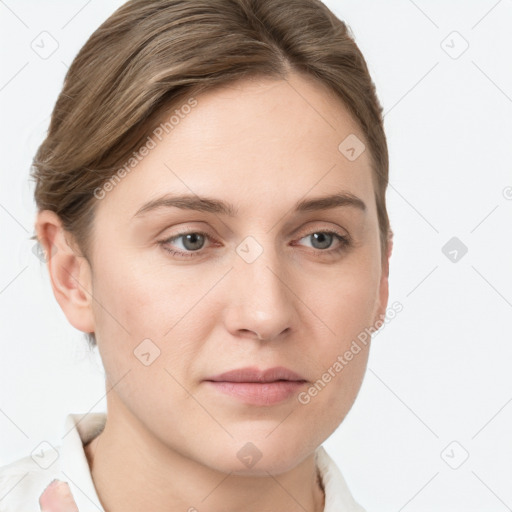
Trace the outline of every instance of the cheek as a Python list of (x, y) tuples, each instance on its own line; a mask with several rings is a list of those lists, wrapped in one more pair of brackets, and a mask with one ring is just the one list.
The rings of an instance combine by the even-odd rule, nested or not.
[[(172, 397), (172, 404), (178, 404), (188, 399), (188, 395), (172, 376), (183, 382), (182, 372), (186, 374), (189, 363), (195, 356), (194, 334), (187, 335), (187, 323), (179, 321), (184, 313), (184, 304), (178, 293), (172, 293), (162, 280), (155, 279), (147, 269), (135, 269), (133, 265), (118, 264), (113, 268), (103, 267), (96, 275), (95, 302), (96, 335), (103, 365), (111, 383), (116, 384), (116, 393), (133, 412), (151, 417), (159, 414), (157, 404), (163, 405), (162, 397)], [(189, 340), (186, 344), (181, 340)]]
[(328, 328), (329, 336), (325, 340), (325, 353), (330, 353), (341, 350), (367, 328), (371, 326), (374, 320), (374, 312), (379, 298), (379, 273), (377, 267), (365, 263), (363, 256), (356, 265), (341, 267), (339, 272), (329, 280), (328, 285), (322, 287), (321, 292), (311, 295), (309, 300), (315, 304), (315, 311), (319, 312), (319, 316)]
[[(316, 362), (315, 366), (316, 370), (312, 383), (299, 398), (300, 403), (305, 405), (309, 418), (321, 418), (322, 430), (326, 437), (334, 431), (343, 420), (351, 408), (355, 401), (361, 386), (367, 366), (371, 339), (369, 332), (365, 331), (368, 315), (362, 315), (360, 309), (347, 308), (338, 318), (337, 322), (332, 318), (331, 323), (334, 327), (337, 336), (318, 337), (318, 342), (310, 355), (309, 359)], [(361, 301), (361, 306), (365, 308), (365, 302)]]
[[(159, 351), (161, 333), (169, 329), (170, 320), (158, 308), (159, 303), (156, 289), (150, 275), (138, 268), (131, 262), (119, 257), (114, 261), (108, 256), (112, 253), (105, 251), (103, 259), (98, 259), (101, 263), (95, 268), (93, 287), (94, 300), (93, 305), (96, 337), (105, 369), (114, 381), (131, 368), (137, 369), (142, 363), (135, 358), (137, 347), (149, 349), (153, 356)], [(143, 342), (148, 339), (154, 342), (154, 346), (149, 342)]]
[(151, 263), (127, 251), (118, 253), (116, 259), (112, 258), (113, 251), (109, 248), (105, 248), (99, 259), (101, 261), (95, 273), (94, 286), (94, 293), (98, 303), (94, 307), (101, 324), (112, 324), (112, 329), (116, 329), (135, 340), (141, 336), (146, 337), (161, 337), (172, 325), (173, 313), (179, 304), (179, 295), (177, 291), (181, 289), (181, 283), (177, 282), (175, 278), (180, 276), (160, 276)]
[(313, 311), (317, 312), (321, 321), (316, 337), (316, 342), (309, 355), (309, 359), (316, 362), (315, 382), (304, 398), (304, 402), (309, 401), (307, 407), (314, 409), (323, 417), (329, 425), (336, 427), (350, 409), (359, 391), (367, 366), (375, 306), (378, 294), (379, 275), (362, 256), (358, 264), (343, 269), (331, 280), (328, 288), (324, 287), (322, 293), (310, 294), (307, 299)]
[[(160, 267), (140, 261), (118, 259), (115, 263), (105, 260), (96, 273), (93, 285), (94, 300), (95, 331), (105, 368), (115, 370), (118, 375), (132, 367), (139, 369), (140, 361), (136, 358), (139, 353), (150, 353), (150, 357), (156, 357), (151, 364), (152, 368), (162, 367), (172, 369), (178, 373), (186, 372), (188, 364), (197, 355), (201, 345), (198, 341), (205, 339), (208, 320), (201, 297), (205, 296), (210, 286), (208, 282), (196, 284), (197, 280), (191, 279), (191, 274), (179, 269), (163, 272)], [(201, 314), (202, 322), (197, 322), (197, 316)]]

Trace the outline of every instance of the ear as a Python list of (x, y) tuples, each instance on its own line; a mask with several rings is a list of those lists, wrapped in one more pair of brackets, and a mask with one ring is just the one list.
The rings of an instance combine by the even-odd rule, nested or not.
[(379, 320), (383, 321), (385, 318), (389, 295), (389, 285), (388, 281), (389, 275), (389, 264), (393, 246), (393, 233), (390, 231), (388, 238), (388, 245), (386, 257), (382, 263), (382, 269), (379, 287), (379, 293), (378, 304), (375, 318), (374, 319), (374, 326)]
[(48, 210), (38, 212), (35, 229), (38, 240), (46, 254), (46, 259), (52, 287), (56, 299), (71, 325), (83, 332), (94, 332), (94, 320), (92, 302), (91, 270), (87, 259), (79, 253), (78, 247), (69, 233), (64, 230), (61, 220), (55, 212)]

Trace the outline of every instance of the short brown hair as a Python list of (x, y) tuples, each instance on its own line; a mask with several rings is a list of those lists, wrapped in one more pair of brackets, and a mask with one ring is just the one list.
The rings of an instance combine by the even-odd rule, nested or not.
[[(383, 262), (386, 256), (392, 234), (387, 213), (385, 195), (388, 182), (388, 154), (381, 107), (364, 58), (345, 23), (337, 18), (320, 0), (130, 0), (113, 13), (90, 37), (74, 59), (66, 75), (63, 87), (54, 107), (48, 132), (33, 160), (32, 175), (36, 182), (35, 199), (38, 210), (48, 209), (56, 213), (88, 262), (96, 199), (94, 194), (144, 141), (162, 114), (177, 105), (185, 98), (246, 77), (261, 76), (285, 79), (291, 69), (313, 77), (334, 91), (361, 127), (370, 151)], [(94, 333), (86, 333), (90, 346), (96, 345)]]

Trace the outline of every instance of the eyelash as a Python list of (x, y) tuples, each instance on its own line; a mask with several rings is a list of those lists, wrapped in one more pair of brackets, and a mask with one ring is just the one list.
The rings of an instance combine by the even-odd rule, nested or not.
[[(327, 255), (335, 255), (341, 252), (351, 246), (351, 240), (349, 236), (343, 235), (336, 231), (331, 229), (323, 229), (321, 230), (314, 230), (300, 237), (299, 240), (315, 233), (326, 233), (334, 235), (339, 240), (339, 246), (335, 249), (330, 249), (324, 250), (318, 249), (314, 250), (314, 255), (320, 257)], [(171, 249), (167, 246), (168, 243), (181, 237), (190, 234), (198, 234), (215, 241), (215, 239), (205, 232), (198, 230), (190, 230), (188, 231), (180, 232), (164, 240), (158, 241), (158, 244), (161, 245), (164, 250), (174, 256), (178, 256), (188, 258), (195, 257), (197, 254), (202, 252), (202, 248), (196, 251), (190, 251), (184, 252)]]

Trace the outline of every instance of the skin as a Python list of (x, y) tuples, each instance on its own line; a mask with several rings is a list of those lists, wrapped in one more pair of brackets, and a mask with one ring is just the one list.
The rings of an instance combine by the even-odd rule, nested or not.
[(68, 483), (57, 480), (53, 480), (50, 484), (43, 492), (39, 499), (39, 503), (41, 512), (78, 512), (77, 506), (70, 491)]
[[(106, 375), (108, 419), (104, 430), (85, 448), (97, 492), (106, 511), (164, 510), (233, 511), (322, 511), (325, 499), (316, 478), (314, 450), (339, 427), (355, 400), (367, 366), (368, 344), (308, 404), (301, 404), (295, 395), (275, 405), (253, 406), (213, 390), (203, 379), (235, 368), (255, 366), (261, 369), (282, 365), (302, 375), (311, 385), (347, 350), (360, 333), (384, 316), (388, 300), (388, 267), (391, 248), (382, 262), (369, 150), (350, 162), (337, 148), (349, 134), (365, 137), (342, 103), (321, 84), (305, 76), (291, 73), (286, 80), (246, 79), (197, 96), (197, 106), (103, 199), (97, 202), (91, 263), (74, 253), (72, 241), (53, 212), (40, 211), (36, 224), (38, 237), (47, 247), (56, 246), (48, 264), (54, 294), (71, 325), (84, 332), (95, 332)], [(189, 193), (221, 199), (239, 208), (236, 217), (174, 208), (152, 211), (138, 218), (132, 218), (143, 204), (166, 193)], [(349, 191), (367, 204), (364, 212), (352, 206), (294, 214), (296, 201), (327, 195), (340, 190)], [(182, 237), (166, 243), (170, 248), (196, 254), (191, 258), (169, 255), (158, 242), (175, 236), (180, 228), (189, 232), (205, 231), (213, 238), (193, 243)], [(263, 253), (249, 265), (235, 250), (248, 235), (261, 245)], [(150, 338), (161, 354), (147, 367), (133, 353), (142, 340)], [(336, 236), (321, 245), (312, 235), (330, 228), (351, 237), (351, 245), (342, 249)], [(247, 468), (236, 455), (248, 441), (263, 454), (256, 464)]]

